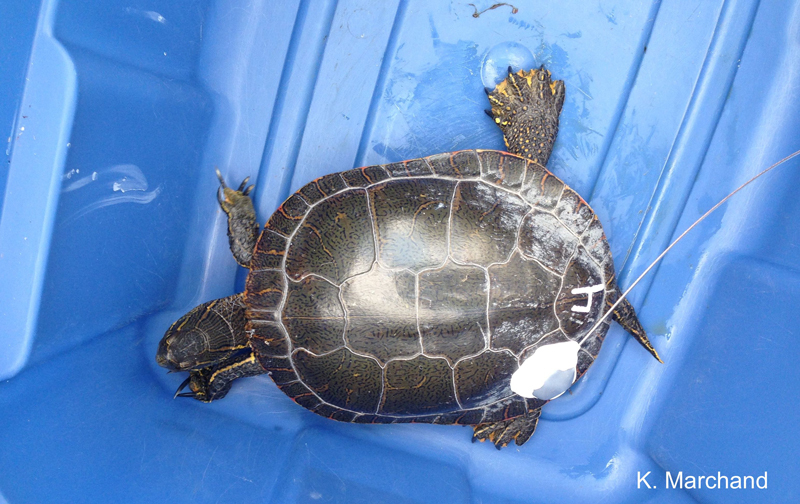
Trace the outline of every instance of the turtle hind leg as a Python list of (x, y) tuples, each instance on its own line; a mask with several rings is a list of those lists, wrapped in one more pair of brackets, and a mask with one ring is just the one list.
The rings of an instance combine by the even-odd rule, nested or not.
[(254, 186), (246, 187), (249, 177), (245, 178), (237, 190), (231, 188), (227, 186), (218, 169), (216, 173), (220, 183), (217, 194), (219, 205), (228, 217), (228, 235), (230, 248), (237, 263), (244, 267), (249, 268), (250, 262), (256, 243), (259, 227), (252, 201), (249, 195)]
[(487, 111), (503, 132), (507, 149), (511, 153), (531, 159), (545, 166), (549, 158), (558, 132), (559, 118), (565, 95), (565, 87), (563, 81), (552, 81), (550, 72), (542, 66), (538, 69), (513, 73), (509, 67), (508, 77), (497, 85), (494, 90), (488, 92), (488, 98), (492, 106), (491, 111)]
[(541, 412), (541, 409), (530, 411), (524, 415), (507, 420), (503, 420), (496, 422), (479, 424), (475, 426), (472, 441), (481, 441), (490, 440), (498, 450), (506, 446), (513, 440), (519, 447), (528, 441), (536, 429)]
[[(652, 345), (644, 329), (639, 321), (632, 304), (626, 298), (619, 304), (612, 314), (612, 318), (615, 320), (628, 332), (655, 358), (660, 362), (664, 363)], [(617, 294), (616, 298), (621, 295), (617, 287)]]

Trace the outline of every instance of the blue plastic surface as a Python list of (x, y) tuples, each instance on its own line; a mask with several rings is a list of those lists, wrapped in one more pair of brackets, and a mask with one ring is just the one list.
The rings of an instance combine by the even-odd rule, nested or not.
[[(752, 185), (688, 236), (631, 296), (665, 365), (658, 364), (615, 324), (594, 367), (564, 396), (547, 405), (535, 436), (522, 448), (472, 444), (467, 427), (419, 425), (364, 426), (329, 422), (295, 405), (265, 376), (242, 380), (224, 400), (209, 405), (171, 399), (183, 376), (165, 374), (153, 361), (157, 343), (171, 322), (200, 302), (242, 290), (245, 272), (232, 260), (215, 196), (217, 165), (231, 182), (252, 175), (257, 209), (262, 222), (295, 189), (325, 173), (465, 148), (502, 148), (502, 136), (482, 110), (488, 106), (483, 92), (508, 64), (545, 65), (568, 87), (559, 136), (549, 168), (589, 200), (606, 229), (623, 287), (628, 285), (672, 239), (729, 191), (767, 165), (800, 148), (800, 3), (741, 0), (635, 2), (542, 1), (488, 9), (495, 1), (467, 3), (400, 0), (189, 1), (45, 0), (41, 6), (19, 0), (0, 4), (0, 109), (0, 131), (9, 132), (0, 183), (0, 502), (411, 502), (508, 503), (551, 502), (791, 502), (800, 499), (796, 345), (800, 292), (799, 162), (793, 161)], [(768, 475), (767, 490), (665, 489), (665, 472), (689, 475)], [(653, 489), (637, 488), (637, 474), (649, 472)]]

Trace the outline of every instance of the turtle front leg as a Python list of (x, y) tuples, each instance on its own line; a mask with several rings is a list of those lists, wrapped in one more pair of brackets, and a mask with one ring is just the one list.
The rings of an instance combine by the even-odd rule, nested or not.
[(542, 66), (538, 69), (527, 71), (520, 70), (514, 74), (509, 66), (508, 76), (491, 91), (486, 91), (492, 107), (487, 113), (503, 131), (505, 142), (508, 152), (528, 158), (545, 166), (549, 158), (558, 133), (559, 119), (565, 96), (565, 87), (563, 81), (552, 81), (550, 72)]
[(497, 449), (507, 446), (513, 439), (518, 447), (522, 445), (532, 436), (536, 429), (541, 412), (541, 409), (535, 409), (528, 412), (524, 415), (514, 418), (491, 423), (480, 424), (475, 426), (472, 441), (482, 441), (489, 440), (494, 443)]
[[(234, 380), (240, 378), (259, 375), (266, 372), (254, 355), (251, 351), (212, 367), (191, 371), (189, 376), (178, 388), (174, 397), (190, 397), (206, 403), (223, 398), (229, 391)], [(181, 392), (188, 385), (191, 392)]]
[(247, 186), (250, 177), (244, 179), (236, 191), (227, 186), (218, 168), (215, 172), (221, 184), (216, 195), (220, 206), (228, 217), (228, 235), (230, 248), (237, 263), (244, 267), (249, 268), (251, 258), (255, 247), (259, 229), (253, 204), (249, 195), (254, 185)]

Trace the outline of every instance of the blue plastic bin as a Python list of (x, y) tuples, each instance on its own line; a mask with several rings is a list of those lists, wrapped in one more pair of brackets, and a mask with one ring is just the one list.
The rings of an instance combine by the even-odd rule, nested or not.
[[(465, 148), (503, 148), (500, 132), (482, 112), (488, 105), (483, 92), (502, 68), (545, 64), (568, 87), (559, 136), (549, 168), (588, 200), (605, 225), (623, 288), (678, 234), (724, 195), (761, 169), (800, 147), (800, 2), (729, 0), (591, 2), (554, 0), (499, 5), (488, 1), (362, 0), (126, 0), (11, 0), (0, 3), (0, 130), (7, 135), (0, 184), (0, 503), (58, 502), (495, 503), (607, 502), (795, 502), (800, 500), (800, 418), (796, 396), (800, 301), (800, 163), (792, 161), (754, 184), (696, 229), (631, 296), (665, 364), (657, 363), (614, 324), (596, 364), (568, 394), (547, 405), (535, 436), (522, 448), (470, 443), (471, 430), (456, 426), (339, 424), (294, 405), (265, 375), (240, 381), (225, 399), (209, 405), (171, 398), (183, 376), (168, 375), (153, 361), (158, 341), (170, 323), (196, 304), (241, 290), (245, 273), (231, 258), (216, 197), (215, 165), (232, 181), (252, 175), (259, 218), (263, 222), (286, 196), (310, 180), (326, 173)], [(665, 488), (666, 474), (689, 476), (769, 476), (767, 489)]]

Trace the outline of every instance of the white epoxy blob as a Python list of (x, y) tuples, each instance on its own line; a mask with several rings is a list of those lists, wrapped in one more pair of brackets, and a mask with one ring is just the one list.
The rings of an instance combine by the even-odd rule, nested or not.
[(566, 341), (543, 346), (539, 348), (521, 364), (520, 368), (511, 375), (510, 387), (513, 392), (525, 398), (536, 398), (544, 400), (551, 400), (563, 394), (574, 382), (576, 378), (576, 368), (580, 346), (576, 341)]

